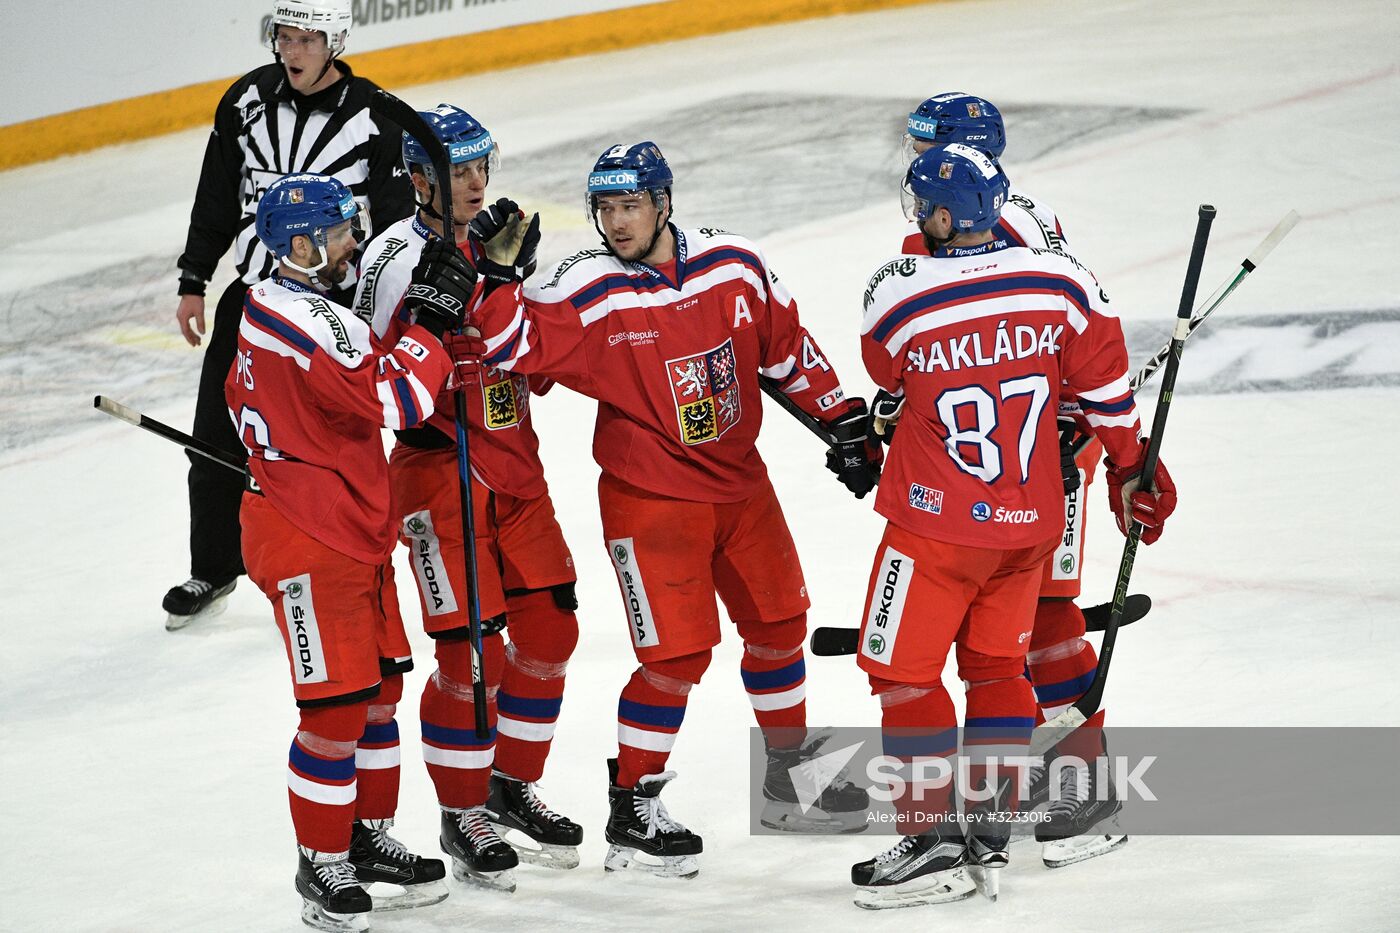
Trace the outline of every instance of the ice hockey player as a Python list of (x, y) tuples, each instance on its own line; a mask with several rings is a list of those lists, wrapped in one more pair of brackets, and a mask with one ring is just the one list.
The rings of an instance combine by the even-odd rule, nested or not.
[[(1076, 399), (1061, 396), (1058, 409), (1059, 440), (1065, 493), (1063, 530), (1060, 542), (1046, 561), (1026, 663), (1039, 706), (1038, 719), (1054, 717), (1077, 701), (1092, 681), (1099, 658), (1085, 636), (1085, 619), (1075, 600), (1080, 596), (1088, 493), (1103, 449), (1085, 423), (1085, 416)], [(1035, 824), (1046, 864), (1054, 868), (1102, 854), (1126, 842), (1124, 834), (1090, 832), (1091, 827), (1120, 806), (1111, 792), (1103, 795), (1081, 771), (1062, 770), (1046, 820)], [(987, 100), (958, 91), (930, 97), (909, 115), (903, 148), (908, 162), (932, 148), (958, 143), (976, 149), (999, 165), (1006, 146), (1006, 131), (1000, 110)], [(1011, 244), (1069, 251), (1059, 216), (1041, 200), (1033, 199), (1013, 184), (999, 219), (992, 229), (994, 238)], [(1101, 708), (1081, 729), (1060, 743), (1056, 751), (1090, 762), (1101, 754), (1105, 711)], [(1028, 808), (1050, 802), (1049, 768), (1038, 767), (1030, 771)], [(919, 224), (911, 221), (902, 252), (928, 256), (930, 247)], [(873, 407), (877, 417), (898, 409), (899, 400), (880, 392)], [(894, 433), (876, 424), (877, 433), (888, 441)]]
[[(236, 275), (219, 298), (202, 365), (192, 434), (242, 460), (244, 452), (226, 416), (222, 387), (233, 360), (246, 289), (273, 274), (277, 259), (257, 240), (253, 219), (261, 195), (274, 180), (286, 173), (317, 172), (333, 175), (346, 185), (377, 228), (410, 214), (413, 192), (398, 166), (398, 130), (366, 110), (376, 84), (354, 74), (341, 59), (352, 23), (352, 0), (274, 0), (265, 38), (276, 59), (235, 81), (217, 105), (191, 214), (185, 251), (178, 260), (180, 299), (176, 317), (186, 342), (198, 347), (205, 332), (205, 290), (223, 255), (233, 246)], [(188, 478), (190, 514), (190, 578), (165, 593), (166, 629), (180, 629), (199, 616), (219, 612), (244, 569), (240, 554), (238, 518), (243, 485), (234, 473), (193, 455)], [(354, 280), (349, 278), (333, 300), (348, 305)]]
[(322, 930), (365, 930), (372, 901), (364, 886), (378, 880), (399, 885), (405, 892), (384, 907), (432, 903), (446, 896), (443, 863), (414, 855), (388, 834), (396, 808), (399, 778), (398, 727), (393, 717), (412, 658), (399, 614), (391, 562), (396, 525), (380, 428), (410, 429), (432, 413), (435, 398), (454, 366), (440, 342), (445, 331), (458, 327), (474, 287), (475, 271), (455, 249), (425, 248), (405, 300), (417, 319), (387, 352), (377, 349), (367, 324), (324, 296), (347, 279), (358, 243), (360, 210), (350, 189), (329, 175), (295, 174), (272, 183), (259, 204), (255, 225), (262, 244), (279, 261), (276, 273), (248, 290), (236, 347), (236, 361), (225, 382), (227, 409), (248, 452), (252, 484), (242, 500), (243, 554), (250, 577), (270, 600), (286, 646), (300, 723), (289, 753), (287, 777), (292, 818), (300, 853), (296, 882), (305, 923)]
[[(433, 639), (439, 667), (425, 684), (421, 705), (424, 756), (442, 808), (442, 846), (453, 859), (454, 876), (504, 890), (513, 889), (517, 853), (497, 833), (521, 840), (519, 855), (550, 868), (575, 868), (583, 828), (546, 807), (536, 793), (562, 703), (565, 668), (577, 641), (575, 571), (550, 499), (529, 414), (530, 379), (490, 369), (467, 385), (479, 592), (488, 693), (488, 720), (495, 740), (479, 740), (474, 732), (465, 563), (453, 402), (450, 395), (438, 400), (434, 416), (402, 432), (388, 462), (401, 541), (409, 548), (426, 631)], [(380, 340), (392, 345), (413, 323), (413, 310), (403, 301), (426, 243), (443, 237), (442, 190), (423, 145), (404, 133), (403, 160), (418, 193), (418, 212), (385, 230), (366, 247), (355, 308)], [(446, 148), (452, 165), (453, 240), (470, 254), (466, 224), (482, 209), (486, 187), (499, 160), (497, 145), (488, 131), (465, 110), (445, 104), (421, 114)], [(508, 621), (510, 644), (504, 645), (502, 631)]]
[[(602, 470), (599, 490), (604, 536), (619, 582), (634, 650), (640, 663), (619, 700), (619, 755), (609, 762), (608, 870), (635, 866), (666, 876), (695, 876), (702, 839), (669, 816), (658, 795), (675, 774), (664, 769), (686, 711), (687, 695), (700, 680), (720, 639), (717, 593), (745, 644), (740, 673), (769, 750), (764, 822), (783, 830), (827, 831), (864, 827), (866, 794), (845, 781), (830, 789), (804, 819), (788, 774), (819, 739), (806, 732), (804, 642), (809, 601), (794, 545), (755, 443), (761, 420), (760, 378), (769, 379), (841, 441), (828, 465), (858, 498), (873, 489), (879, 467), (867, 459), (864, 400), (846, 398), (835, 372), (797, 316), (794, 301), (753, 242), (713, 228), (681, 229), (672, 223), (672, 171), (654, 142), (610, 147), (597, 161), (586, 185), (588, 212), (605, 245), (573, 255), (532, 281), (517, 312), (490, 302), (475, 319), (487, 346), (486, 362), (507, 371), (543, 373), (599, 401), (593, 453)], [(508, 213), (494, 230), (482, 229), (485, 252), (508, 267), (517, 243), (537, 240), (539, 222)], [(519, 288), (517, 270), (480, 266), (488, 287)]]
[[(1175, 490), (1163, 464), (1153, 474), (1155, 494), (1140, 489), (1145, 446), (1129, 385), (1121, 327), (1096, 279), (1074, 259), (1055, 251), (1012, 246), (993, 232), (1010, 187), (1004, 173), (978, 150), (955, 144), (919, 155), (907, 172), (904, 190), (905, 216), (920, 223), (931, 257), (897, 257), (876, 270), (866, 290), (861, 352), (876, 385), (907, 400), (875, 504), (888, 524), (874, 564), (858, 659), (881, 703), (886, 755), (899, 760), (954, 758), (958, 745), (953, 702), (940, 681), (947, 653), (955, 643), (959, 677), (966, 684), (965, 758), (975, 769), (1026, 751), (1036, 709), (1030, 683), (1023, 674), (1044, 561), (1060, 540), (1063, 490), (1054, 407), (1062, 385), (1084, 406), (1086, 423), (1107, 448), (1110, 503), (1122, 526), (1125, 511), (1148, 527), (1142, 541), (1155, 541), (1175, 503)], [(1006, 862), (1010, 823), (994, 820), (1015, 803), (996, 796), (987, 806), (968, 804), (968, 839), (953, 817), (953, 788), (927, 789), (922, 804), (908, 786), (895, 802), (904, 838), (890, 850), (851, 868), (859, 905), (872, 908), (944, 902), (971, 895), (974, 887), (964, 870), (971, 860), (990, 895), (995, 896), (997, 869)]]

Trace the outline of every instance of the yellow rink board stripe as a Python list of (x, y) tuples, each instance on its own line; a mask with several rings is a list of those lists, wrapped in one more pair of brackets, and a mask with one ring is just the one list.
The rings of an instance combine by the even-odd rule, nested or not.
[[(587, 14), (416, 43), (345, 56), (358, 73), (385, 87), (396, 88), (581, 55), (610, 52), (643, 45), (805, 19), (913, 5), (930, 0), (666, 0), (636, 7)], [(214, 107), (235, 76), (21, 122), (0, 128), (0, 170), (94, 149), (212, 123)], [(250, 54), (249, 69), (259, 64), (256, 54)]]

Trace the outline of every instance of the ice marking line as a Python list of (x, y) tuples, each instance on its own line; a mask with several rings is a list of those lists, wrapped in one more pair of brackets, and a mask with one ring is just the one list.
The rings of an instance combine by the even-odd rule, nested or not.
[(1311, 89), (1286, 97), (1240, 109), (1219, 113), (1205, 113), (1185, 117), (1164, 128), (1109, 146), (1077, 151), (1072, 158), (1033, 165), (1035, 172), (1056, 171), (1132, 150), (1170, 138), (1178, 137), (1185, 131), (1203, 132), (1233, 122), (1243, 116), (1251, 116), (1271, 110), (1317, 99), (1400, 74), (1400, 66), (1392, 65), (1350, 79)]

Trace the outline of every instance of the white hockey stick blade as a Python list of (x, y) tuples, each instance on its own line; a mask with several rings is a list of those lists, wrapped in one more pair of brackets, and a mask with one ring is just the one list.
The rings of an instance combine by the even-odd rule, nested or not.
[(1029, 750), (1031, 757), (1042, 757), (1053, 747), (1086, 721), (1086, 717), (1074, 706), (1070, 706), (1059, 714), (1033, 730)]
[(122, 404), (104, 396), (96, 396), (94, 401), (97, 408), (107, 414), (133, 425), (140, 426), (141, 416), (134, 410)]
[(1296, 210), (1290, 210), (1265, 239), (1249, 256), (1245, 262), (1246, 268), (1251, 269), (1258, 266), (1287, 235), (1301, 219)]

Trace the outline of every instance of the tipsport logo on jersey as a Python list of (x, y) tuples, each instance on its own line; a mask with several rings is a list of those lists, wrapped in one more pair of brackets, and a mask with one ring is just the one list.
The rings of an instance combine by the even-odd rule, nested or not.
[(681, 440), (688, 446), (716, 440), (741, 420), (740, 388), (735, 377), (736, 361), (731, 339), (726, 339), (721, 345), (703, 353), (667, 361), (666, 370), (678, 416)]

